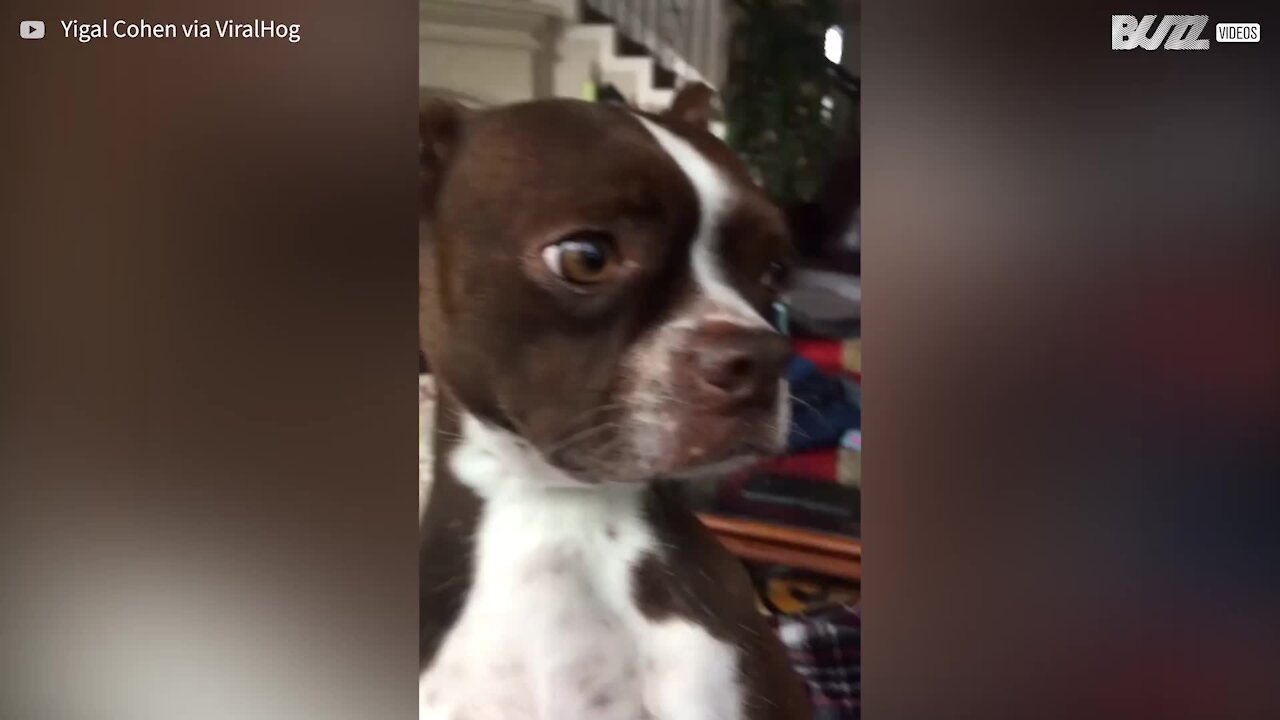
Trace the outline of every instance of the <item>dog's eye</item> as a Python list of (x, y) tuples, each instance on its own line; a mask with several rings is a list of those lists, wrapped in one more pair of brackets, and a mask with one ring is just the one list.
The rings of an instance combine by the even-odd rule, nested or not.
[(777, 290), (781, 288), (786, 282), (789, 274), (789, 267), (784, 263), (780, 261), (773, 261), (769, 266), (761, 278), (761, 283), (770, 289)]
[(612, 278), (618, 268), (617, 257), (613, 242), (608, 234), (596, 232), (585, 232), (572, 235), (544, 249), (542, 255), (549, 268), (558, 276), (569, 282), (584, 285), (601, 283)]

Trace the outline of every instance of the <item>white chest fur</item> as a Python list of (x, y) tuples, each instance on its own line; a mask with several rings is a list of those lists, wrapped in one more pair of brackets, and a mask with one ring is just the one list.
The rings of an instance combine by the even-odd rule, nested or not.
[(642, 557), (659, 549), (641, 514), (639, 489), (569, 487), (541, 474), (557, 472), (520, 448), (517, 442), (464, 417), (462, 442), (450, 460), (456, 474), (487, 499), (476, 537), (475, 573), (463, 612), (420, 680), (419, 717), (425, 720), (741, 720), (742, 698), (735, 648), (710, 636), (703, 628), (680, 619), (650, 621), (636, 607), (633, 568)]

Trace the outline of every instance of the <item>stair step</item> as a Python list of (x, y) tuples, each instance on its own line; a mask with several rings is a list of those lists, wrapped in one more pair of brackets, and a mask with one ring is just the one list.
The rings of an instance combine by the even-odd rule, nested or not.
[(612, 29), (612, 53), (616, 58), (634, 60), (652, 60), (652, 87), (656, 89), (674, 90), (678, 82), (679, 78), (674, 71), (663, 65), (643, 46), (616, 30), (615, 25), (591, 22), (578, 26), (584, 29), (588, 28), (602, 33)]
[[(565, 42), (577, 47), (593, 47), (591, 64), (595, 66), (600, 80), (612, 84), (634, 105), (648, 111), (662, 111), (670, 106), (681, 77), (671, 66), (664, 66), (647, 47), (619, 31), (611, 19), (593, 10), (584, 3), (581, 8), (580, 22), (567, 28), (564, 36)], [(571, 85), (579, 81), (575, 79), (565, 81)], [(580, 49), (570, 53), (577, 57)]]
[(607, 15), (583, 2), (581, 6), (581, 20), (583, 24), (599, 25), (605, 24), (614, 26), (617, 37), (615, 41), (616, 54), (623, 57), (649, 57), (653, 55), (651, 48), (639, 41), (627, 35), (618, 29), (617, 19)]
[(678, 78), (674, 72), (665, 66), (655, 61), (654, 66), (652, 83), (654, 88), (665, 89), (675, 89)]
[(649, 48), (620, 31), (617, 31), (617, 40), (616, 44), (617, 52), (620, 56), (629, 57), (648, 57), (652, 54)]
[(580, 3), (580, 18), (582, 23), (587, 24), (611, 24), (613, 20), (606, 15), (584, 2)]

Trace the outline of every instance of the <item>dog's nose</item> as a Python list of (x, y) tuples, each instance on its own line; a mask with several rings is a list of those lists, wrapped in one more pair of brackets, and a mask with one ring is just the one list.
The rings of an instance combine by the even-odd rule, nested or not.
[(784, 337), (769, 329), (746, 328), (732, 323), (721, 322), (706, 325), (698, 330), (693, 360), (700, 393), (708, 404), (727, 409), (738, 409), (746, 405), (769, 406), (776, 400), (779, 381), (789, 355), (789, 346)]

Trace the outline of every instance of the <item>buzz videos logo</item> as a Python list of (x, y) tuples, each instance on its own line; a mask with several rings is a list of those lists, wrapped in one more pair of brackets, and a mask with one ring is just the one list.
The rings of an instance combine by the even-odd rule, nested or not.
[[(1202, 36), (1209, 21), (1209, 15), (1145, 15), (1140, 18), (1132, 15), (1112, 15), (1112, 50), (1133, 50), (1139, 48), (1150, 51), (1159, 49), (1170, 50), (1210, 50), (1211, 40)], [(1215, 27), (1215, 38), (1219, 43), (1260, 42), (1260, 25), (1256, 23), (1218, 23)]]

